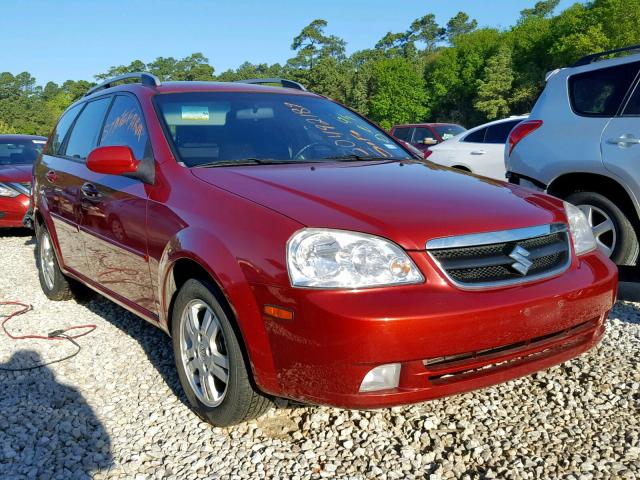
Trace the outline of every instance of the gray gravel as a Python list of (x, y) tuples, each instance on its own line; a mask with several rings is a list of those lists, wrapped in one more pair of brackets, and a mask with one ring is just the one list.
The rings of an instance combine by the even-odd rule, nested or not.
[[(200, 422), (186, 406), (177, 381), (168, 336), (101, 297), (86, 303), (48, 301), (41, 293), (33, 260), (33, 241), (30, 236), (7, 236), (0, 236), (0, 300), (16, 299), (32, 304), (35, 309), (8, 325), (13, 332), (46, 332), (72, 324), (95, 323), (99, 329), (80, 340), (83, 348), (77, 358), (25, 373), (0, 373), (0, 478), (133, 478), (137, 479), (184, 478), (348, 478), (352, 479), (541, 478), (640, 478), (640, 304), (619, 302), (612, 313), (606, 337), (599, 347), (577, 359), (532, 376), (481, 391), (419, 405), (374, 411), (345, 411), (329, 408), (302, 408), (274, 411), (254, 422), (225, 430)], [(74, 350), (67, 342), (11, 341), (0, 333), (0, 367), (27, 365), (31, 362), (54, 360)]]

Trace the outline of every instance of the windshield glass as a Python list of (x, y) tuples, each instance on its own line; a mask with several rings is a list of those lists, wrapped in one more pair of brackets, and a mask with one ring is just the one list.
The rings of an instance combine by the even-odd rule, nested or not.
[(251, 160), (259, 162), (264, 161), (304, 162), (331, 159), (411, 159), (410, 155), (385, 133), (343, 107), (324, 98), (301, 95), (262, 93), (192, 92), (186, 93), (164, 94), (156, 96), (157, 104), (176, 152), (184, 164), (190, 167), (201, 165), (232, 165), (236, 162)]
[(42, 150), (46, 142), (45, 140), (33, 139), (12, 139), (10, 140), (0, 139), (0, 165), (25, 164), (33, 164), (39, 154)]
[(467, 130), (460, 125), (452, 124), (444, 124), (442, 125), (437, 125), (433, 127), (444, 141)]

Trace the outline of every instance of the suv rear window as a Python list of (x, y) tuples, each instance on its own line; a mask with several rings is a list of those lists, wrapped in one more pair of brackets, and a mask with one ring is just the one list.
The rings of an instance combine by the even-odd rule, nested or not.
[(291, 162), (317, 160), (356, 155), (366, 157), (407, 159), (412, 158), (389, 135), (345, 108), (329, 100), (313, 96), (279, 93), (194, 92), (156, 95), (155, 99), (171, 142), (181, 161), (189, 167), (220, 162), (227, 164), (234, 161), (265, 160)]
[(616, 115), (624, 98), (638, 71), (640, 63), (634, 62), (601, 69), (590, 71), (574, 75), (569, 78), (569, 88), (571, 105), (576, 114), (588, 116), (602, 116), (607, 117)]

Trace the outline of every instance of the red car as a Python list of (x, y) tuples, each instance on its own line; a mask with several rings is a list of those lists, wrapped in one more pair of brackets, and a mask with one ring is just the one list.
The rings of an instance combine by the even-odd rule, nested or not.
[(365, 118), (294, 83), (283, 81), (285, 88), (244, 83), (160, 82), (150, 74), (131, 75), (140, 82), (117, 85), (118, 78), (96, 87), (63, 114), (35, 170), (34, 209), (40, 282), (48, 298), (69, 299), (74, 282), (81, 282), (171, 334), (179, 376), (190, 404), (201, 417), (217, 425), (230, 425), (256, 416), (283, 399), (351, 408), (383, 407), (422, 401), (492, 385), (560, 363), (588, 350), (602, 338), (608, 313), (616, 298), (617, 268), (597, 250), (587, 221), (578, 209), (555, 198), (509, 184), (463, 175), (420, 161)]
[(23, 219), (29, 207), (30, 199), (32, 170), (33, 164), (45, 145), (47, 139), (44, 137), (28, 135), (0, 135), (0, 228), (18, 228), (23, 227)]
[(438, 144), (448, 139), (465, 131), (466, 129), (460, 125), (449, 123), (421, 123), (417, 124), (409, 124), (395, 125), (390, 131), (391, 135), (397, 139), (410, 144), (422, 151), (426, 150), (431, 146)]

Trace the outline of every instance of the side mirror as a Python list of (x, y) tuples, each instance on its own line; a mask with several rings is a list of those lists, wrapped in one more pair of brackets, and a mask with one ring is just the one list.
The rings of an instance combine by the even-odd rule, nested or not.
[(114, 175), (119, 175), (135, 173), (140, 162), (136, 160), (130, 147), (126, 146), (106, 146), (96, 148), (90, 153), (87, 159), (87, 166), (92, 172)]
[(431, 137), (426, 137), (423, 141), (424, 144), (427, 145), (435, 145), (438, 143), (437, 140)]

